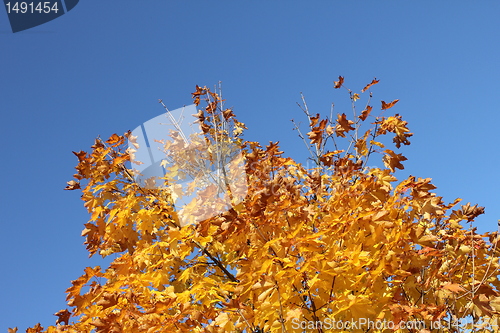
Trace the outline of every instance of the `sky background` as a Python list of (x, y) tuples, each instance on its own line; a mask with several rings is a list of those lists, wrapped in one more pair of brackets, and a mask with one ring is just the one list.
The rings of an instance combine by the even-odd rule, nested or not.
[(450, 202), (457, 197), (486, 207), (486, 214), (476, 219), (480, 232), (496, 230), (500, 212), (498, 201), (499, 130), (500, 24), (498, 20), (500, 2), (496, 1), (258, 1), (81, 1), (72, 11), (53, 21), (23, 32), (11, 33), (5, 9), (0, 8), (0, 112), (3, 125), (1, 164), (1, 216), (0, 333), (16, 325), (21, 332), (39, 322), (45, 327), (55, 323), (54, 313), (66, 307), (65, 291), (86, 267), (102, 264), (99, 258), (88, 259), (80, 234), (89, 217), (80, 198), (80, 191), (63, 191), (74, 173), (77, 160), (72, 151), (89, 150), (96, 136), (106, 138), (115, 133), (121, 134), (162, 113), (159, 97), (171, 110), (192, 103), (191, 96), (196, 84), (212, 87), (222, 80), (224, 98), (247, 128), (245, 139), (258, 142), (280, 141), (286, 155), (305, 162), (308, 153), (289, 120), (307, 122), (297, 104), (303, 92), (312, 113), (329, 114), (331, 102), (336, 104), (335, 112), (350, 114), (346, 90), (333, 90), (333, 82), (341, 75), (345, 77), (345, 85), (356, 92), (375, 77), (382, 82), (372, 88), (375, 109), (384, 101), (401, 100), (389, 113), (401, 113), (414, 134), (411, 145), (399, 149), (408, 159), (400, 176), (431, 177), (438, 188), (435, 192)]

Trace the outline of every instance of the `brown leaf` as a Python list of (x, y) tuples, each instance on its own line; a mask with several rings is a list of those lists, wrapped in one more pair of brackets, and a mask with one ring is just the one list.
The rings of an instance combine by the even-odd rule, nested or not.
[(411, 144), (408, 138), (414, 134), (410, 133), (407, 127), (407, 122), (402, 120), (402, 117), (398, 114), (387, 118), (383, 118), (375, 123), (380, 125), (380, 126), (377, 132), (377, 135), (385, 134), (387, 130), (388, 131), (396, 134), (394, 138), (393, 137), (393, 142), (395, 142), (397, 148), (400, 148), (401, 144), (407, 145)]
[(317, 116), (311, 116), (310, 119), (310, 126), (311, 128), (315, 126), (316, 126), (316, 125), (319, 120), (320, 116), (319, 112), (318, 114), (315, 115)]
[(381, 109), (384, 110), (388, 109), (394, 106), (399, 100), (400, 99), (397, 99), (389, 103), (384, 102), (386, 101), (381, 101), (382, 105)]
[(370, 83), (363, 88), (362, 91), (363, 92), (364, 92), (372, 86), (380, 82), (378, 81), (380, 80), (376, 80), (376, 78), (374, 78), (371, 83)]
[(308, 136), (311, 141), (311, 144), (321, 144), (323, 138), (322, 136), (322, 132), (318, 130), (314, 130), (307, 133)]
[(347, 119), (345, 113), (341, 114), (343, 115), (338, 115), (336, 130), (336, 134), (341, 137), (345, 137), (345, 133), (355, 129), (355, 128), (351, 126), (354, 122), (350, 120)]
[(63, 309), (65, 310), (61, 310), (54, 314), (54, 315), (58, 317), (57, 322), (56, 320), (56, 325), (64, 322), (66, 326), (67, 325), (68, 325), (71, 314), (67, 309)]
[(200, 96), (205, 95), (206, 93), (206, 87), (202, 88), (197, 85), (196, 86), (196, 92), (192, 93), (192, 98), (194, 99), (194, 103), (197, 107), (199, 105), (200, 101)]
[(370, 106), (366, 106), (368, 107), (364, 110), (362, 112), (360, 116), (358, 116), (359, 119), (363, 121), (367, 118), (370, 113), (372, 109), (372, 107)]
[(231, 118), (234, 118), (235, 116), (235, 115), (231, 109), (227, 109), (222, 112), (222, 113), (225, 120), (227, 120)]
[(72, 180), (67, 182), (67, 187), (66, 185), (65, 190), (71, 190), (80, 189), (80, 185), (79, 182), (75, 181), (76, 180)]
[(79, 160), (79, 162), (81, 162), (85, 160), (86, 158), (86, 152), (82, 151), (78, 152), (78, 153), (73, 151), (73, 154), (77, 156)]
[(18, 328), (16, 327), (14, 328), (8, 328), (8, 333), (16, 333), (18, 330)]
[(335, 81), (334, 84), (334, 88), (337, 89), (341, 87), (343, 85), (344, 81), (344, 77), (340, 76), (339, 77), (339, 81)]
[(320, 145), (322, 143), (324, 130), (328, 121), (325, 119), (321, 120), (318, 126), (312, 127), (313, 125), (312, 124), (317, 124), (319, 118), (319, 114), (315, 117), (311, 117), (311, 122), (312, 131), (308, 132), (307, 135), (308, 135), (310, 140), (311, 140), (311, 144), (316, 144)]

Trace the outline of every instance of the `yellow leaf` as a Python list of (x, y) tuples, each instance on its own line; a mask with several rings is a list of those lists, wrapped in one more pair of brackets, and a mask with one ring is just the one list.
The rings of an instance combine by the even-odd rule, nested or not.
[(291, 320), (295, 318), (301, 318), (302, 313), (302, 309), (300, 308), (297, 308), (287, 311), (286, 317), (285, 315), (285, 320), (287, 321)]

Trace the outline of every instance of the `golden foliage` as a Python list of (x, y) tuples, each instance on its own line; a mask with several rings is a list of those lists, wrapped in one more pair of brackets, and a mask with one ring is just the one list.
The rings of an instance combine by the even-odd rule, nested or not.
[[(143, 189), (136, 184), (125, 164), (130, 157), (121, 147), (129, 133), (122, 136), (114, 135), (107, 141), (96, 140), (90, 153), (79, 152), (76, 179), (67, 183), (69, 190), (81, 189), (83, 202), (91, 217), (82, 233), (89, 255), (117, 256), (108, 268), (90, 267), (67, 290), (68, 310), (59, 310), (56, 326), (48, 327), (44, 332), (298, 332), (297, 323), (319, 323), (360, 320), (389, 321), (396, 325), (391, 329), (371, 329), (370, 332), (418, 332), (401, 326), (406, 321), (441, 322), (443, 332), (454, 332), (448, 321), (474, 317), (474, 324), (497, 319), (500, 312), (498, 245), (500, 240), (496, 232), (480, 235), (466, 225), (484, 211), (481, 207), (467, 205), (454, 209), (460, 200), (447, 204), (433, 192), (435, 188), (428, 179), (410, 177), (397, 183), (395, 172), (407, 158), (385, 147), (377, 137), (393, 132), (395, 146), (410, 145), (407, 124), (400, 116), (372, 116), (372, 106), (366, 105), (360, 116), (349, 119), (343, 112), (334, 120), (310, 115), (308, 138), (316, 165), (310, 169), (284, 156), (276, 142), (264, 147), (255, 142), (241, 142), (245, 151), (248, 192), (245, 200), (228, 211), (193, 225), (180, 226), (169, 193), (163, 189)], [(222, 101), (217, 93), (197, 86), (193, 98), (198, 106), (203, 100), (208, 105), (196, 115), (208, 137), (221, 130), (214, 119), (220, 117), (233, 122), (235, 130), (225, 136), (239, 136), (245, 127), (235, 119), (234, 113), (221, 107)], [(367, 160), (379, 152), (386, 168), (367, 167)], [(357, 136), (362, 124), (372, 118), (371, 127), (363, 136)], [(344, 150), (337, 149), (336, 139), (346, 138), (351, 144)], [(338, 331), (316, 325), (310, 332)], [(381, 102), (383, 111), (395, 106), (397, 100), (390, 103)], [(334, 88), (343, 86), (344, 78), (339, 77)], [(333, 140), (333, 151), (326, 151), (326, 145)], [(42, 332), (39, 325), (27, 331)], [(374, 79), (361, 93), (379, 81)], [(366, 332), (366, 328), (351, 331)]]

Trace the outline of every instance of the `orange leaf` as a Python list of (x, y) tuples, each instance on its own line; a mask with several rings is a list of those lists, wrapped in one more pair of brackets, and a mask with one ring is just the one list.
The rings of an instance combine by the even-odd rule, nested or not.
[(370, 106), (366, 106), (368, 107), (364, 110), (363, 110), (361, 115), (357, 117), (363, 121), (367, 118), (370, 113), (372, 109), (372, 107)]
[(83, 151), (78, 152), (78, 153), (73, 151), (73, 154), (77, 156), (79, 160), (79, 162), (81, 162), (85, 160), (86, 158), (87, 153)]
[(394, 106), (399, 100), (400, 99), (397, 99), (389, 103), (385, 103), (385, 101), (381, 101), (382, 105), (382, 110), (385, 110), (390, 108)]
[(315, 117), (311, 117), (311, 123), (312, 131), (308, 132), (307, 134), (311, 140), (311, 144), (321, 144), (321, 143), (323, 139), (323, 133), (328, 120), (325, 119), (321, 120), (321, 121), (318, 126), (312, 127), (312, 126), (317, 124), (319, 118), (319, 114)]
[(376, 80), (376, 78), (374, 78), (371, 83), (370, 83), (363, 88), (361, 92), (364, 92), (372, 86), (380, 82), (378, 81), (380, 80)]
[(350, 120), (347, 119), (345, 113), (341, 114), (343, 115), (338, 115), (336, 130), (336, 134), (341, 137), (345, 137), (345, 133), (355, 129), (355, 128), (351, 126), (354, 122)]
[(387, 153), (383, 158), (383, 162), (387, 168), (388, 167), (393, 173), (397, 167), (399, 169), (404, 169), (404, 166), (400, 163), (408, 159), (401, 154), (397, 154), (392, 151), (388, 149), (384, 151)]
[(336, 89), (340, 88), (343, 84), (344, 82), (344, 78), (341, 76), (339, 76), (339, 81), (335, 81), (334, 84), (334, 88)]
[(115, 147), (123, 143), (124, 141), (124, 137), (119, 136), (116, 134), (114, 134), (105, 142), (108, 143), (110, 146)]
[(315, 126), (316, 126), (317, 122), (318, 123), (320, 116), (319, 112), (316, 116), (311, 116), (310, 119), (310, 126), (311, 128)]
[(442, 288), (448, 290), (449, 290), (456, 293), (463, 292), (466, 290), (459, 284), (455, 284), (449, 283), (450, 284), (443, 285)]

